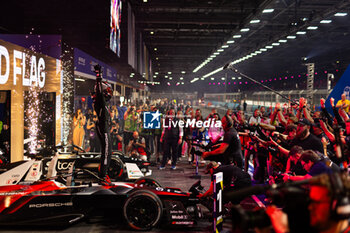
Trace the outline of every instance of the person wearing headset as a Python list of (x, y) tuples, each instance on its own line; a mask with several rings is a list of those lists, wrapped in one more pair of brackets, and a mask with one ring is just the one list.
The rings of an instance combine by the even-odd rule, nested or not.
[(243, 159), (241, 149), (241, 144), (239, 136), (237, 132), (233, 127), (233, 121), (231, 117), (226, 115), (221, 119), (222, 125), (223, 130), (224, 128), (224, 137), (222, 142), (219, 147), (209, 152), (203, 152), (202, 157), (206, 160), (221, 162), (221, 164), (226, 165), (234, 163), (236, 164), (236, 166), (242, 169), (243, 167)]
[[(313, 232), (324, 233), (349, 233), (350, 231), (349, 219), (350, 215), (350, 204), (346, 189), (344, 186), (344, 180), (339, 182), (330, 182), (331, 185), (317, 184), (310, 186), (309, 197), (309, 203), (308, 208), (310, 215), (310, 225), (313, 229)], [(273, 205), (267, 207), (266, 212), (270, 219), (275, 232), (280, 233), (285, 233), (290, 231), (288, 224), (288, 216), (279, 208)], [(333, 176), (333, 178), (337, 176)]]

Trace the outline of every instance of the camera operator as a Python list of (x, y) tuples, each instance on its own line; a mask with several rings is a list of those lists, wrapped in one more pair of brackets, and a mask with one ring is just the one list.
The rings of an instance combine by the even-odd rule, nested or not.
[(241, 148), (241, 144), (239, 136), (237, 132), (233, 127), (233, 119), (229, 116), (225, 115), (221, 120), (222, 124), (222, 128), (224, 129), (224, 136), (223, 141), (219, 147), (212, 151), (208, 152), (203, 152), (202, 157), (204, 159), (218, 162), (222, 162), (222, 164), (227, 165), (233, 162), (240, 168), (243, 169), (243, 161)]
[[(211, 177), (212, 176), (217, 173), (222, 172), (223, 174), (223, 192), (237, 190), (251, 186), (252, 184), (250, 175), (242, 170), (243, 169), (236, 167), (238, 166), (230, 165), (219, 165), (216, 161), (212, 161), (206, 166), (205, 173), (206, 174), (210, 173)], [(214, 185), (215, 185), (213, 181), (211, 181), (210, 187), (204, 194), (200, 194), (198, 197), (202, 199), (207, 197), (211, 197), (213, 194), (214, 189)], [(240, 200), (235, 200), (235, 204), (239, 204)], [(226, 202), (227, 204), (228, 200), (223, 200), (225, 204)], [(243, 200), (244, 198), (241, 199)]]
[[(310, 225), (316, 232), (321, 233), (350, 233), (349, 218), (349, 210), (344, 208), (349, 208), (349, 202), (348, 198), (345, 193), (339, 194), (339, 187), (333, 187), (333, 185), (330, 187), (321, 184), (319, 185), (311, 185), (309, 193), (309, 203), (308, 208), (310, 215)], [(270, 218), (273, 227), (276, 233), (282, 233), (289, 232), (288, 220), (284, 212), (279, 209), (275, 206), (268, 206), (266, 212), (266, 213)]]
[(126, 149), (127, 153), (129, 153), (131, 157), (136, 157), (144, 161), (147, 161), (146, 145), (145, 140), (143, 137), (139, 136), (139, 133), (136, 131), (134, 131), (132, 137), (132, 139), (130, 140), (128, 145)]
[[(300, 146), (305, 150), (312, 150), (317, 151), (321, 153), (323, 153), (323, 145), (320, 139), (319, 139), (314, 135), (310, 133), (310, 128), (312, 124), (308, 119), (304, 118), (303, 118), (299, 120), (295, 137), (290, 143), (291, 146), (296, 146), (294, 145)], [(276, 143), (276, 142), (271, 139), (272, 144), (273, 144), (278, 147), (279, 151), (284, 154), (287, 155), (289, 152), (289, 150)]]
[(303, 167), (307, 172), (307, 174), (303, 176), (293, 176), (286, 174), (284, 175), (283, 179), (285, 182), (289, 180), (294, 181), (302, 180), (306, 179), (325, 173), (331, 173), (333, 172), (331, 168), (321, 159), (319, 155), (317, 155), (314, 151), (310, 150), (305, 150), (302, 154), (300, 158), (301, 163)]
[(306, 175), (307, 172), (304, 169), (301, 163), (301, 162), (300, 158), (303, 152), (303, 149), (299, 146), (293, 146), (290, 151), (289, 153), (289, 157), (287, 161), (286, 171), (284, 172), (288, 173), (291, 173), (295, 175)]
[(124, 142), (125, 148), (128, 144), (130, 142), (128, 141), (132, 139), (133, 133), (133, 132), (137, 130), (137, 126), (138, 116), (136, 110), (136, 106), (133, 104), (132, 104), (125, 113), (124, 116)]
[(116, 150), (121, 151), (122, 149), (122, 143), (123, 139), (120, 132), (119, 131), (119, 123), (116, 123), (114, 120), (112, 123), (112, 127), (110, 133), (111, 133), (112, 143), (112, 150)]

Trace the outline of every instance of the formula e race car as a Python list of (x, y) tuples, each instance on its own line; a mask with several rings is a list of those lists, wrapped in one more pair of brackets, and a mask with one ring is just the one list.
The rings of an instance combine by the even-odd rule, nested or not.
[(110, 216), (118, 216), (122, 215), (127, 224), (132, 228), (138, 230), (149, 230), (161, 222), (165, 224), (173, 225), (194, 226), (201, 212), (198, 206), (199, 200), (197, 197), (202, 188), (199, 181), (190, 188), (189, 192), (184, 192), (179, 189), (173, 188), (162, 188), (157, 185), (151, 186), (156, 181), (145, 178), (139, 182), (132, 183), (124, 182), (112, 182), (101, 185), (93, 182), (70, 185), (57, 181), (63, 178), (73, 177), (72, 180), (81, 173), (99, 178), (92, 172), (85, 169), (76, 169), (71, 173), (61, 174), (55, 177), (48, 179), (42, 179), (28, 184), (26, 180), (18, 182), (17, 184), (0, 186), (0, 225), (13, 225), (68, 226), (82, 219), (89, 219), (94, 217), (99, 214), (108, 212)]

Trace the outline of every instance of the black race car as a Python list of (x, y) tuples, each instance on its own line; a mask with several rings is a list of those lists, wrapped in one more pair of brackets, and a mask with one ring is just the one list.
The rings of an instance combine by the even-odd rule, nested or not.
[[(163, 188), (154, 180), (147, 178), (142, 178), (136, 182), (132, 183), (124, 182), (105, 182), (103, 185), (89, 181), (78, 183), (73, 181), (80, 176), (91, 176), (95, 179), (99, 179), (94, 173), (86, 169), (73, 169), (72, 173), (62, 173), (58, 175), (32, 182), (28, 181), (27, 174), (35, 170), (28, 171), (18, 183), (0, 186), (0, 225), (56, 225), (60, 226), (72, 224), (84, 218), (89, 218), (97, 214), (108, 212), (122, 215), (129, 226), (134, 229), (139, 230), (148, 230), (155, 226), (162, 221), (167, 224), (175, 225), (194, 226), (201, 212), (197, 206), (199, 200), (197, 196), (201, 190), (200, 181), (193, 185), (189, 192), (184, 192), (179, 189), (173, 188)], [(21, 166), (29, 164), (21, 163), (1, 175), (6, 174), (10, 177), (16, 177), (16, 171), (11, 171)], [(66, 185), (62, 180), (67, 181)]]

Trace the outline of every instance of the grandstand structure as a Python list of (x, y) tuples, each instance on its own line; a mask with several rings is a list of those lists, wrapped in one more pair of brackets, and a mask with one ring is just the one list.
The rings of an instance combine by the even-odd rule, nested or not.
[[(243, 110), (243, 106), (244, 100), (247, 104), (247, 111), (251, 111), (260, 106), (268, 107), (272, 106), (274, 107), (277, 102), (284, 103), (288, 103), (288, 101), (280, 96), (270, 91), (260, 91), (256, 92), (247, 92), (225, 93), (204, 93), (204, 99), (208, 106), (228, 108), (236, 110), (239, 108)], [(302, 97), (307, 98), (307, 90), (284, 90), (278, 92), (287, 97), (292, 101), (296, 102)], [(314, 101), (313, 105), (319, 106), (319, 100), (322, 98), (326, 98), (331, 91), (326, 89), (314, 89), (311, 93)]]

